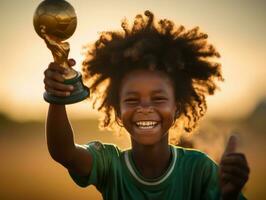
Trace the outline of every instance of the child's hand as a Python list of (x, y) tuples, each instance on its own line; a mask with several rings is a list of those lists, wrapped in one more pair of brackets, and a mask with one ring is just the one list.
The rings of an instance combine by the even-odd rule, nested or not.
[(249, 170), (250, 172), (248, 165), (245, 155), (242, 153), (238, 153), (236, 152), (237, 142), (237, 137), (234, 135), (232, 135), (229, 140), (221, 160), (219, 172), (219, 179), (221, 190), (222, 195), (222, 199), (230, 200), (233, 199), (238, 199), (238, 197), (243, 187), (247, 181), (249, 176)]
[[(68, 74), (67, 73), (67, 69), (61, 66), (54, 62), (51, 62), (48, 67), (45, 71), (44, 73), (45, 77), (44, 78), (45, 90), (50, 94), (56, 96), (62, 96), (60, 97), (69, 96), (71, 92), (75, 88), (71, 85), (64, 84), (64, 75)], [(68, 62), (69, 66), (71, 67), (75, 65), (75, 60), (73, 59), (69, 59)]]

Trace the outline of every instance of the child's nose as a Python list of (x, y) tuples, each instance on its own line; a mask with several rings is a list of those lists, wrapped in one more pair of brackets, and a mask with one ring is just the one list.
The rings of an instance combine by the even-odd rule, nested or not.
[(153, 107), (151, 103), (147, 102), (144, 102), (140, 104), (137, 108), (137, 112), (146, 113), (154, 112), (153, 111)]

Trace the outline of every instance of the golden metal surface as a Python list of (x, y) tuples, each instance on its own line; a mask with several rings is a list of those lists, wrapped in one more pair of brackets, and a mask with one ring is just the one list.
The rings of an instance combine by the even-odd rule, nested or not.
[(44, 40), (47, 46), (51, 51), (55, 62), (66, 68), (69, 71), (67, 75), (65, 75), (65, 79), (71, 79), (77, 75), (76, 71), (69, 67), (67, 60), (68, 60), (68, 56), (70, 49), (69, 42), (62, 42), (72, 36), (76, 28), (77, 24), (77, 19), (76, 14), (73, 7), (67, 2), (63, 0), (46, 0), (41, 2), (37, 8), (34, 14), (33, 22), (35, 30), (40, 37)]

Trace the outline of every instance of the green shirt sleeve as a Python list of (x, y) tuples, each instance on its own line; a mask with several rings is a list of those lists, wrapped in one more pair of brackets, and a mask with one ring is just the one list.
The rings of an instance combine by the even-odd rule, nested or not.
[(218, 181), (218, 167), (215, 162), (210, 159), (206, 154), (203, 159), (203, 199), (206, 200), (219, 200), (220, 198), (220, 193)]
[(91, 184), (95, 185), (97, 189), (101, 191), (105, 184), (107, 179), (108, 179), (112, 161), (112, 157), (113, 157), (117, 150), (117, 149), (114, 145), (110, 144), (102, 144), (102, 143), (98, 141), (94, 141), (82, 146), (84, 146), (91, 154), (93, 159), (92, 164), (92, 169), (90, 175), (86, 176), (80, 176), (74, 173), (69, 171), (69, 173), (74, 182), (81, 187), (86, 187)]

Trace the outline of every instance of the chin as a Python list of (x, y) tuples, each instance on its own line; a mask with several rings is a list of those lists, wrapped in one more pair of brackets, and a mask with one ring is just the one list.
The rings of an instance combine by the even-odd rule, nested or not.
[(134, 142), (140, 145), (146, 146), (150, 146), (155, 145), (161, 142), (166, 136), (164, 135), (160, 135), (158, 138), (158, 135), (153, 137), (152, 137), (149, 135), (129, 135), (131, 136), (131, 140), (134, 140)]
[(149, 139), (147, 140), (143, 139), (141, 140), (137, 140), (133, 138), (133, 139), (137, 144), (138, 142), (138, 145), (148, 146), (152, 146), (158, 143), (158, 141), (153, 141)]

